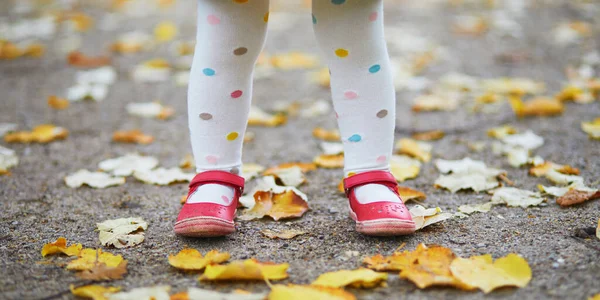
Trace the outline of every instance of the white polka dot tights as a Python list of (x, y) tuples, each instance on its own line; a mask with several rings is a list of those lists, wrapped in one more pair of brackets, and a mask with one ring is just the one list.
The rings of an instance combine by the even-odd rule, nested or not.
[[(188, 95), (188, 109), (192, 146), (198, 172), (209, 170), (220, 170), (236, 173), (240, 172), (243, 137), (246, 127), (252, 92), (252, 75), (255, 63), (265, 41), (268, 20), (269, 0), (199, 0), (197, 41), (191, 73)], [(331, 87), (333, 103), (344, 146), (346, 174), (389, 169), (389, 158), (392, 153), (395, 121), (395, 96), (390, 67), (383, 31), (383, 0), (313, 0), (312, 20), (316, 37), (331, 72)], [(233, 190), (227, 187), (210, 185), (200, 187), (187, 202), (209, 202), (222, 203), (233, 197)], [(394, 194), (380, 186), (371, 184), (358, 189), (357, 193), (363, 195), (359, 201), (365, 203), (379, 201), (399, 201)]]

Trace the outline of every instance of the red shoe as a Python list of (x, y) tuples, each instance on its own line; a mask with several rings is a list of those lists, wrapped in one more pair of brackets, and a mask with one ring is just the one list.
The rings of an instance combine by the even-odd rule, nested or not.
[(222, 236), (235, 232), (234, 218), (239, 198), (242, 194), (245, 181), (244, 178), (224, 171), (208, 171), (197, 174), (190, 183), (189, 188), (188, 199), (199, 185), (213, 183), (227, 185), (235, 188), (235, 194), (231, 203), (227, 206), (214, 203), (185, 203), (181, 210), (174, 226), (174, 230), (177, 235), (196, 237), (209, 237)]
[(350, 212), (350, 216), (356, 223), (356, 231), (367, 235), (384, 236), (405, 235), (415, 233), (415, 224), (408, 210), (404, 204), (395, 202), (385, 201), (362, 204), (357, 201), (353, 188), (367, 184), (379, 184), (387, 186), (391, 190), (400, 198), (397, 188), (398, 186), (397, 182), (390, 172), (382, 171), (370, 171), (351, 176), (344, 179), (344, 184), (345, 192), (349, 200)]

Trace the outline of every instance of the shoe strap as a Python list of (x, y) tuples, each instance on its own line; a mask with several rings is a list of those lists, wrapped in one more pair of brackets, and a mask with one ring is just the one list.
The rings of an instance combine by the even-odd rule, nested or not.
[(191, 191), (195, 190), (199, 185), (213, 183), (226, 185), (231, 186), (236, 189), (240, 196), (243, 192), (245, 181), (243, 177), (227, 172), (223, 171), (214, 170), (212, 171), (207, 171), (197, 174), (192, 180), (189, 185)]
[(386, 186), (390, 188), (397, 193), (397, 182), (394, 176), (390, 172), (386, 171), (370, 171), (353, 175), (344, 179), (344, 189), (347, 196), (353, 188), (360, 186), (368, 184), (381, 184)]

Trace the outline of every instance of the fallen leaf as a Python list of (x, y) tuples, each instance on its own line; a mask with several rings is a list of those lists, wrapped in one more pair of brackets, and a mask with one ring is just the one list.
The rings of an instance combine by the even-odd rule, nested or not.
[(109, 280), (122, 279), (127, 272), (126, 265), (127, 267), (127, 261), (125, 260), (115, 267), (109, 267), (104, 263), (97, 263), (93, 268), (77, 273), (78, 277), (85, 280), (102, 281)]
[(9, 133), (4, 136), (4, 141), (8, 143), (48, 143), (57, 140), (63, 140), (67, 138), (68, 134), (68, 130), (64, 128), (49, 124), (35, 126), (32, 131), (21, 131), (17, 132)]
[(94, 300), (108, 300), (108, 295), (113, 294), (120, 291), (122, 289), (119, 287), (107, 287), (99, 285), (88, 285), (77, 287), (70, 285), (70, 290), (73, 295), (78, 297), (87, 298)]
[(488, 21), (484, 18), (480, 16), (463, 15), (456, 17), (452, 26), (453, 32), (458, 34), (465, 35), (471, 35), (476, 36), (484, 34), (488, 31), (489, 27)]
[(579, 183), (583, 184), (584, 179), (583, 178), (583, 177), (572, 175), (563, 174), (553, 169), (549, 169), (544, 175), (544, 177), (556, 184), (563, 185), (568, 185), (574, 183)]
[(168, 185), (172, 183), (190, 182), (196, 174), (192, 173), (188, 173), (182, 172), (184, 171), (177, 167), (168, 169), (164, 168), (159, 168), (151, 170), (143, 171), (135, 171), (132, 176), (145, 183), (159, 185)]
[(173, 40), (177, 35), (178, 30), (176, 25), (172, 22), (166, 21), (162, 21), (154, 27), (154, 36), (156, 41), (161, 42), (167, 42)]
[(315, 127), (312, 133), (314, 137), (322, 140), (335, 142), (339, 142), (341, 139), (340, 133), (338, 129), (327, 130), (321, 127)]
[(313, 55), (308, 54), (299, 52), (291, 52), (287, 53), (273, 56), (270, 59), (270, 63), (276, 68), (284, 70), (305, 69), (309, 69), (317, 67), (319, 61), (317, 57)]
[(312, 118), (329, 114), (331, 110), (331, 106), (330, 106), (329, 102), (321, 99), (318, 99), (307, 105), (300, 111), (300, 116), (303, 118)]
[(128, 114), (135, 116), (147, 118), (155, 118), (161, 120), (165, 120), (171, 118), (175, 112), (173, 108), (168, 106), (165, 106), (157, 102), (141, 102), (139, 103), (128, 103), (126, 107)]
[(525, 78), (508, 78), (504, 77), (502, 78), (486, 79), (481, 82), (481, 86), (483, 90), (490, 93), (506, 95), (522, 95), (527, 94), (536, 95), (541, 93), (545, 91), (545, 85), (544, 83)]
[(97, 228), (99, 231), (99, 240), (103, 246), (113, 246), (117, 248), (125, 248), (134, 246), (140, 244), (144, 239), (144, 232), (148, 226), (147, 222), (140, 218), (119, 218), (121, 219), (109, 220), (97, 224)]
[(107, 96), (108, 92), (108, 86), (104, 84), (76, 83), (78, 84), (68, 88), (66, 94), (67, 94), (66, 98), (72, 102), (76, 102), (88, 99), (93, 100), (97, 102), (104, 100)]
[(152, 143), (155, 138), (149, 135), (145, 135), (141, 130), (130, 130), (128, 131), (117, 131), (113, 133), (112, 141), (116, 142), (127, 143), (148, 144)]
[(441, 173), (453, 172), (448, 175), (442, 175), (436, 179), (435, 184), (436, 187), (442, 187), (447, 189), (454, 193), (462, 189), (471, 189), (476, 192), (484, 191), (497, 187), (501, 184), (498, 180), (499, 176), (507, 174), (505, 171), (497, 169), (489, 168), (481, 161), (472, 160), (468, 157), (461, 160), (446, 160), (438, 159), (434, 162), (437, 168)]
[(110, 57), (105, 56), (101, 56), (91, 57), (86, 55), (81, 52), (77, 51), (71, 51), (67, 57), (67, 61), (70, 65), (79, 67), (90, 68), (95, 68), (110, 65), (111, 61)]
[(370, 269), (378, 271), (400, 271), (409, 267), (417, 258), (420, 253), (427, 251), (428, 247), (423, 244), (419, 244), (416, 249), (417, 250), (411, 251), (395, 252), (390, 256), (386, 257), (380, 254), (370, 257), (365, 257), (362, 262)]
[(14, 132), (18, 127), (18, 125), (14, 123), (0, 123), (0, 137), (4, 137), (6, 134), (10, 132)]
[(426, 208), (420, 205), (416, 205), (409, 210), (409, 211), (415, 224), (417, 230), (421, 229), (427, 226), (452, 218), (454, 216), (450, 213), (442, 213), (442, 211), (439, 207), (426, 209)]
[(497, 288), (510, 286), (525, 287), (530, 281), (532, 277), (532, 272), (526, 260), (516, 254), (511, 253), (504, 257), (497, 259), (494, 263), (491, 255), (474, 256), (467, 259), (463, 258), (457, 258), (451, 262), (450, 269), (454, 277), (467, 284), (481, 289), (484, 293), (488, 293)]
[(117, 78), (117, 73), (114, 67), (110, 66), (105, 66), (99, 68), (88, 70), (84, 70), (76, 72), (75, 81), (79, 84), (100, 84), (106, 86), (113, 84)]
[(254, 259), (250, 259), (242, 261), (234, 261), (226, 265), (208, 265), (203, 274), (198, 278), (202, 281), (225, 280), (281, 280), (288, 277), (287, 270), (290, 266), (286, 263), (281, 264), (267, 263), (262, 263)]
[(503, 187), (494, 191), (493, 196), (491, 200), (493, 204), (505, 204), (512, 207), (519, 207), (526, 208), (532, 206), (536, 206), (547, 200), (539, 194), (541, 193), (514, 188), (512, 187)]
[(519, 96), (510, 96), (509, 99), (512, 108), (515, 113), (518, 117), (535, 116), (553, 116), (562, 114), (564, 110), (564, 106), (562, 102), (556, 99), (552, 98), (547, 98), (541, 97), (535, 98), (524, 103)]
[(78, 256), (78, 255), (82, 248), (82, 244), (74, 244), (68, 247), (67, 246), (67, 240), (63, 237), (59, 237), (55, 242), (46, 244), (42, 247), (41, 254), (43, 257), (54, 254), (60, 253), (64, 254), (68, 256)]
[(493, 202), (486, 202), (488, 203), (468, 205), (462, 205), (458, 207), (458, 211), (465, 214), (469, 215), (476, 212), (480, 212), (485, 213), (490, 211), (493, 204)]
[(281, 239), (286, 240), (295, 238), (297, 236), (302, 235), (307, 233), (307, 232), (299, 230), (292, 229), (274, 230), (269, 229), (265, 229), (260, 231), (260, 233), (269, 238), (274, 239)]
[(420, 174), (421, 162), (417, 160), (404, 155), (393, 155), (390, 159), (390, 171), (395, 178), (398, 182), (402, 182), (408, 179), (416, 178)]
[(541, 185), (538, 185), (538, 189), (542, 192), (556, 197), (560, 197), (564, 195), (568, 192), (572, 190), (583, 192), (597, 192), (598, 189), (589, 188), (581, 181), (577, 181), (567, 186), (561, 187), (551, 186), (549, 187)]
[(110, 268), (116, 268), (124, 262), (126, 262), (121, 255), (114, 255), (108, 252), (105, 252), (101, 249), (97, 249), (85, 248), (80, 251), (77, 259), (71, 261), (67, 264), (66, 269), (78, 271), (91, 270), (99, 264), (103, 264)]
[(131, 73), (131, 76), (134, 81), (144, 83), (154, 83), (167, 81), (171, 76), (171, 66), (167, 61), (163, 59), (158, 58), (156, 59), (152, 59), (141, 63), (135, 66)]
[(597, 118), (590, 122), (582, 122), (581, 125), (582, 130), (588, 134), (590, 138), (595, 139), (600, 139), (600, 118)]
[(171, 289), (170, 286), (155, 286), (153, 287), (134, 288), (127, 292), (121, 292), (110, 295), (109, 299), (112, 300), (170, 300), (169, 293)]
[(356, 288), (374, 288), (385, 284), (387, 280), (387, 273), (381, 273), (365, 268), (360, 268), (355, 270), (343, 270), (321, 274), (316, 280), (310, 284), (313, 285), (336, 288), (348, 286)]
[[(214, 291), (198, 288), (189, 288), (187, 294), (188, 298), (185, 298), (185, 300), (264, 300), (267, 294), (260, 294), (244, 293), (238, 290), (236, 290), (231, 293), (222, 293)], [(178, 300), (174, 299), (172, 295), (170, 300)]]
[(111, 186), (115, 186), (124, 184), (127, 180), (123, 177), (114, 177), (109, 174), (101, 172), (91, 172), (82, 168), (81, 170), (69, 175), (64, 178), (66, 185), (72, 188), (76, 188), (80, 187), (85, 184), (93, 188), (106, 188)]
[(69, 107), (70, 103), (69, 100), (55, 96), (49, 96), (47, 102), (49, 107), (50, 107), (57, 110), (63, 110)]
[(254, 206), (239, 216), (239, 220), (250, 220), (262, 218), (265, 216), (269, 216), (275, 220), (301, 217), (308, 209), (308, 203), (299, 195), (293, 190), (288, 190), (282, 193), (275, 193), (271, 191), (262, 191), (258, 190), (253, 194), (255, 201)]
[(254, 178), (255, 177), (257, 177), (259, 173), (264, 171), (266, 167), (256, 164), (246, 163), (248, 164), (242, 164), (242, 168), (240, 176), (244, 178), (246, 182), (247, 182)]
[(268, 296), (267, 300), (305, 300), (309, 299), (336, 300), (356, 300), (355, 296), (340, 288), (334, 288), (318, 286), (313, 286), (293, 285), (276, 285), (272, 286), (271, 291)]
[(421, 132), (412, 134), (412, 138), (415, 140), (424, 141), (429, 141), (442, 139), (445, 135), (445, 132), (441, 130), (433, 130), (431, 131)]
[(439, 95), (433, 94), (427, 95), (421, 95), (416, 98), (413, 103), (412, 110), (416, 112), (433, 111), (452, 111), (457, 108), (459, 103), (457, 99), (452, 97), (447, 97)]
[(316, 157), (315, 157), (313, 161), (315, 165), (321, 168), (343, 168), (344, 166), (344, 154), (338, 154), (332, 155), (322, 154)]
[(509, 145), (515, 147), (520, 147), (527, 150), (532, 150), (541, 147), (544, 143), (544, 139), (536, 134), (529, 130), (525, 132), (518, 134), (512, 134), (506, 136), (500, 139), (504, 144)]
[(344, 150), (344, 145), (340, 142), (322, 142), (321, 141), (320, 146), (322, 148), (324, 156), (325, 155), (334, 155), (343, 154)]
[(158, 159), (150, 156), (141, 156), (135, 153), (131, 153), (124, 156), (119, 157), (102, 161), (98, 164), (98, 168), (104, 171), (109, 172), (116, 176), (129, 176), (138, 171), (142, 172), (151, 170), (158, 166)]
[(9, 169), (15, 166), (19, 163), (19, 159), (14, 150), (0, 146), (0, 175), (9, 174), (10, 174)]
[(311, 163), (294, 162), (290, 162), (288, 163), (284, 163), (274, 167), (272, 167), (266, 170), (262, 173), (265, 177), (266, 176), (273, 174), (279, 170), (289, 168), (295, 167), (299, 167), (304, 173), (316, 170), (317, 167), (315, 163), (309, 162)]
[(400, 186), (398, 186), (398, 193), (400, 194), (401, 198), (403, 201), (405, 203), (412, 200), (412, 201), (419, 200), (425, 200), (426, 198), (426, 194), (420, 191), (412, 189), (408, 187)]
[(179, 166), (182, 169), (186, 169), (195, 168), (195, 161), (193, 155), (189, 154), (185, 154), (184, 158), (180, 161)]
[(149, 34), (139, 31), (133, 31), (121, 35), (111, 46), (111, 51), (123, 54), (128, 54), (140, 52), (148, 49), (153, 46), (152, 42), (152, 38)]
[(421, 243), (414, 252), (405, 251), (406, 265), (402, 267), (400, 274), (400, 278), (408, 279), (421, 289), (433, 286), (452, 286), (464, 290), (471, 290), (475, 288), (470, 285), (465, 283), (455, 277), (450, 270), (451, 263), (456, 259), (456, 255), (449, 249), (444, 247), (438, 246), (427, 247)]
[(255, 106), (251, 106), (248, 119), (248, 126), (259, 126), (274, 127), (282, 125), (287, 122), (287, 117), (282, 114), (274, 114), (274, 115), (267, 113), (261, 109)]
[(545, 176), (550, 170), (554, 170), (560, 173), (568, 175), (579, 175), (580, 171), (576, 168), (574, 168), (568, 165), (562, 165), (558, 164), (548, 161), (544, 161), (543, 163), (535, 165), (529, 169), (529, 174), (538, 177)]
[(186, 271), (200, 271), (204, 269), (207, 265), (214, 264), (218, 264), (223, 263), (229, 260), (230, 254), (225, 252), (221, 253), (216, 250), (210, 250), (204, 257), (197, 249), (191, 249), (187, 248), (182, 250), (175, 255), (169, 255), (168, 261), (170, 265), (178, 269)]
[(404, 154), (418, 159), (424, 162), (429, 162), (431, 159), (431, 151), (432, 147), (430, 144), (423, 142), (419, 142), (415, 140), (411, 139), (404, 138), (399, 140), (396, 144), (396, 152), (399, 154)]
[(503, 125), (503, 126), (492, 128), (487, 131), (487, 135), (494, 138), (501, 139), (502, 139), (507, 136), (518, 133), (516, 129), (510, 125)]
[(577, 43), (587, 36), (591, 35), (592, 31), (591, 25), (588, 23), (580, 21), (572, 21), (570, 22), (565, 22), (560, 24), (555, 28), (553, 30), (554, 40), (556, 44), (563, 46)]
[(600, 198), (600, 191), (589, 191), (569, 190), (568, 192), (556, 199), (556, 203), (563, 207), (571, 206), (577, 204), (583, 203), (583, 202)]

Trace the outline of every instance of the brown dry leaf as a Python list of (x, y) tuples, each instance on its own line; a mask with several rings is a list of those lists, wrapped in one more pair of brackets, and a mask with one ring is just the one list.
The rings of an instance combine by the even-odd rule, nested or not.
[(304, 53), (298, 52), (292, 52), (284, 54), (276, 55), (271, 57), (270, 61), (273, 67), (285, 70), (302, 69), (309, 69), (314, 68), (318, 66), (318, 59), (316, 56)]
[(204, 257), (197, 249), (191, 249), (187, 248), (182, 250), (175, 255), (169, 255), (168, 261), (170, 265), (178, 269), (186, 271), (200, 271), (204, 269), (207, 265), (214, 264), (219, 264), (225, 262), (230, 259), (230, 254), (225, 252), (223, 253), (219, 252), (216, 250), (210, 250)]
[(105, 56), (101, 56), (91, 57), (86, 55), (81, 52), (77, 51), (73, 51), (68, 54), (67, 59), (68, 63), (73, 66), (88, 68), (95, 68), (103, 66), (110, 65), (111, 61), (110, 57)]
[(299, 230), (291, 229), (275, 230), (267, 229), (263, 229), (265, 230), (261, 230), (261, 234), (271, 239), (283, 239), (285, 240), (292, 239), (297, 236), (302, 235), (307, 233), (307, 232)]
[(43, 247), (40, 254), (44, 257), (48, 255), (60, 253), (64, 254), (68, 256), (78, 256), (82, 248), (82, 244), (75, 244), (67, 247), (67, 240), (63, 237), (59, 237), (55, 242), (46, 244)]
[(429, 141), (442, 139), (445, 135), (444, 131), (440, 130), (435, 130), (431, 131), (417, 133), (413, 133), (411, 137), (415, 140), (424, 141)]
[(113, 138), (111, 139), (115, 142), (127, 143), (148, 144), (152, 143), (154, 141), (154, 137), (149, 135), (145, 135), (141, 130), (135, 130), (121, 131), (117, 131), (113, 133)]
[(32, 131), (22, 131), (10, 133), (5, 135), (4, 138), (5, 142), (10, 143), (31, 143), (35, 142), (40, 143), (48, 143), (52, 141), (65, 139), (68, 135), (68, 131), (64, 128), (49, 124), (37, 125), (39, 126), (34, 127)]
[(291, 162), (287, 163), (284, 163), (274, 167), (272, 167), (268, 169), (263, 172), (263, 176), (274, 175), (278, 171), (282, 169), (285, 169), (295, 167), (299, 167), (302, 171), (303, 172), (307, 172), (311, 171), (316, 170), (317, 166), (315, 163), (292, 162)]
[(88, 298), (94, 300), (108, 300), (108, 295), (113, 294), (120, 291), (122, 289), (119, 287), (107, 287), (99, 285), (88, 285), (77, 287), (70, 285), (70, 290), (73, 295), (79, 297)]
[(400, 278), (404, 278), (409, 280), (422, 289), (432, 286), (451, 286), (466, 290), (472, 290), (475, 288), (459, 280), (452, 274), (450, 267), (456, 256), (450, 249), (440, 246), (426, 247), (424, 246), (415, 250), (410, 263), (400, 271)]
[(343, 270), (321, 274), (316, 280), (311, 283), (311, 285), (330, 287), (336, 288), (348, 286), (356, 288), (374, 288), (380, 286), (385, 286), (388, 277), (386, 273), (375, 272), (375, 271), (365, 268), (361, 268), (354, 270)]
[(429, 162), (431, 159), (431, 150), (432, 146), (429, 144), (423, 142), (419, 142), (412, 139), (404, 138), (399, 140), (396, 144), (396, 152), (399, 154), (404, 154), (418, 159), (424, 162)]
[(405, 203), (412, 200), (425, 200), (426, 198), (426, 194), (420, 191), (412, 189), (408, 187), (400, 186), (398, 186), (398, 191), (404, 203)]
[(519, 96), (509, 96), (509, 101), (513, 110), (518, 117), (535, 116), (553, 116), (557, 115), (562, 114), (564, 110), (564, 106), (562, 102), (558, 100), (552, 98), (538, 97), (533, 99), (526, 102), (523, 102)]
[(123, 260), (120, 264), (115, 267), (110, 267), (103, 263), (98, 263), (90, 269), (77, 273), (77, 276), (82, 279), (89, 280), (99, 281), (110, 280), (122, 279), (127, 272), (127, 261)]
[(253, 259), (250, 259), (242, 261), (234, 261), (226, 265), (208, 265), (205, 270), (203, 275), (198, 278), (202, 281), (225, 280), (281, 280), (288, 277), (287, 270), (289, 268), (289, 264), (285, 263), (281, 264), (267, 263), (263, 263)]
[(53, 96), (49, 96), (47, 102), (49, 107), (54, 108), (52, 109), (62, 110), (68, 108), (70, 104), (69, 100), (55, 96), (51, 95)]
[(175, 294), (174, 294), (170, 296), (169, 300), (190, 300), (189, 293), (190, 292), (180, 292)]
[(511, 253), (504, 257), (497, 259), (494, 263), (491, 255), (474, 256), (467, 259), (458, 257), (450, 265), (450, 269), (454, 277), (468, 285), (481, 289), (484, 293), (488, 293), (497, 288), (510, 286), (525, 287), (530, 281), (532, 277), (532, 271), (526, 260), (517, 254)]
[(242, 220), (249, 220), (261, 218), (268, 215), (276, 221), (282, 219), (301, 217), (308, 209), (308, 204), (302, 197), (298, 195), (292, 190), (288, 190), (282, 193), (277, 194), (271, 191), (263, 191), (259, 190), (254, 193), (255, 206), (245, 212), (238, 218)]
[(275, 285), (272, 287), (267, 299), (270, 300), (306, 300), (310, 299), (321, 300), (356, 300), (355, 296), (340, 288), (331, 288), (319, 286), (290, 285), (285, 286), (283, 285)]
[(581, 125), (582, 130), (588, 134), (590, 138), (595, 139), (600, 139), (600, 118), (596, 118), (596, 119), (590, 122), (582, 122)]
[(380, 254), (370, 257), (365, 257), (362, 262), (369, 268), (378, 271), (400, 271), (408, 267), (417, 259), (418, 255), (428, 249), (424, 244), (419, 244), (416, 249), (417, 250), (411, 251), (395, 252), (390, 256), (385, 257)]
[(327, 130), (321, 127), (317, 127), (312, 131), (313, 136), (319, 139), (327, 141), (340, 141), (341, 139), (340, 133), (339, 130), (335, 129), (331, 130)]
[(285, 124), (287, 121), (287, 117), (283, 114), (279, 113), (275, 114), (270, 114), (257, 107), (253, 106), (250, 109), (248, 120), (248, 126), (257, 126), (276, 127)]
[(563, 207), (571, 206), (576, 204), (583, 203), (583, 202), (600, 198), (600, 191), (581, 191), (573, 189), (575, 190), (570, 190), (562, 196), (556, 199), (556, 203)]
[(343, 153), (341, 154), (329, 155), (323, 154), (316, 157), (315, 156), (314, 162), (318, 167), (323, 168), (343, 168), (344, 166), (344, 155)]

